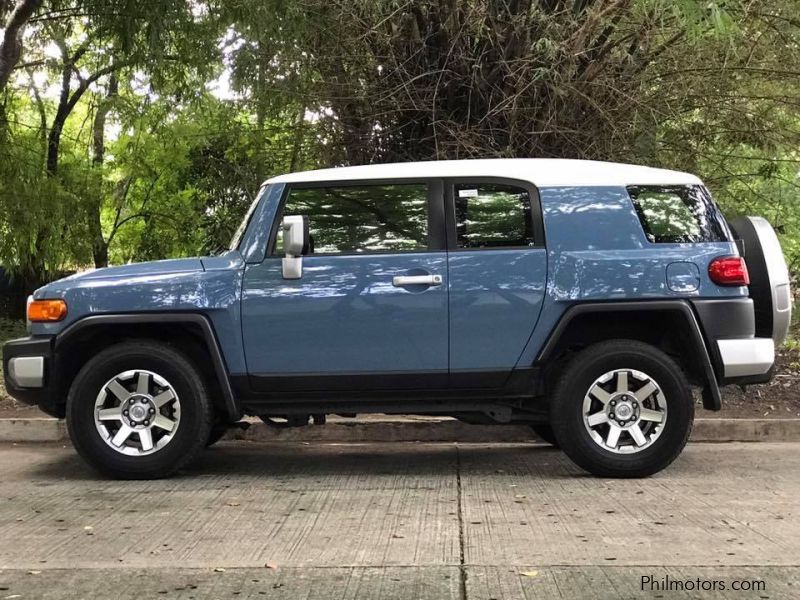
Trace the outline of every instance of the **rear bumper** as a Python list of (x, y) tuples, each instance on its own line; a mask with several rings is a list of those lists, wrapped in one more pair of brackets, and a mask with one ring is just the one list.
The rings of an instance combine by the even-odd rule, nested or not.
[(768, 380), (775, 358), (775, 350), (774, 341), (770, 338), (752, 338), (748, 339), (732, 339), (718, 340), (717, 343), (722, 362), (724, 379), (730, 379), (748, 377), (765, 376)]
[(775, 359), (775, 345), (772, 338), (755, 337), (756, 330), (753, 300), (749, 298), (732, 298), (728, 299), (700, 300), (693, 301), (708, 349), (717, 379), (720, 385), (765, 383), (771, 379), (773, 366)]
[(7, 342), (3, 347), (3, 370), (5, 387), (8, 394), (22, 403), (37, 406), (46, 413), (60, 418), (64, 416), (64, 399), (60, 397), (54, 385), (56, 368), (51, 336), (23, 338)]

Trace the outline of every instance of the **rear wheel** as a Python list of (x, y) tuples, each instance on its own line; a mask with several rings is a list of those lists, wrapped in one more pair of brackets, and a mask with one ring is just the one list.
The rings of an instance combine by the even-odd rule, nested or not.
[(579, 353), (565, 369), (557, 383), (551, 406), (551, 418), (555, 435), (562, 449), (577, 465), (598, 476), (611, 477), (645, 477), (657, 472), (669, 465), (681, 452), (691, 432), (694, 414), (694, 406), (690, 388), (680, 367), (668, 356), (655, 347), (635, 341), (615, 340), (594, 345)]
[(202, 375), (188, 358), (176, 349), (156, 342), (133, 341), (118, 344), (101, 351), (82, 368), (72, 384), (67, 401), (67, 427), (76, 450), (91, 465), (102, 473), (115, 478), (136, 479), (160, 478), (170, 475), (193, 459), (206, 446), (213, 420), (213, 410)]

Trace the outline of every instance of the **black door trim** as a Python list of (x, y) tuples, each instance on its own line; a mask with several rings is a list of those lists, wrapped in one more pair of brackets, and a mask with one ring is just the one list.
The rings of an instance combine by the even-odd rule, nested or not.
[(488, 398), (522, 398), (529, 399), (541, 391), (540, 370), (536, 367), (510, 370), (468, 370), (451, 373), (444, 371), (317, 373), (299, 373), (288, 375), (268, 373), (233, 376), (234, 388), (239, 396), (255, 403), (270, 403), (296, 399), (326, 400), (330, 405), (329, 411), (335, 411), (337, 405), (343, 400), (347, 400), (412, 397), (419, 401), (446, 398), (477, 397)]
[(350, 392), (442, 389), (448, 386), (448, 371), (413, 372), (358, 372), (271, 374), (249, 374), (250, 389), (255, 393), (304, 392)]

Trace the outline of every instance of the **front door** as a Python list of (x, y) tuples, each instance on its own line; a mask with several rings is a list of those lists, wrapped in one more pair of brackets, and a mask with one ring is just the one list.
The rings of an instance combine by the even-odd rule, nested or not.
[(345, 390), (415, 388), (446, 385), (448, 368), (448, 289), (442, 185), (437, 181), (367, 182), (290, 185), (284, 192), (275, 223), (292, 214), (308, 218), (310, 238), (299, 279), (283, 279), (281, 264), (283, 253), (281, 234), (275, 234), (263, 263), (248, 265), (244, 278), (242, 309), (243, 339), (252, 389), (274, 392), (279, 391)]

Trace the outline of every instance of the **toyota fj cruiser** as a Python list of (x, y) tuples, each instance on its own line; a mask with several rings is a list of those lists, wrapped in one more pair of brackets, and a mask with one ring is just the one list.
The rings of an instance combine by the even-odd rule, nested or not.
[(728, 225), (700, 180), (690, 174), (623, 164), (545, 159), (505, 159), (396, 164), (339, 168), (278, 176), (265, 182), (227, 252), (218, 256), (133, 264), (80, 273), (37, 289), (28, 303), (30, 337), (9, 342), (2, 349), (6, 388), (11, 395), (66, 421), (73, 444), (86, 461), (110, 477), (159, 478), (177, 471), (246, 414), (287, 426), (323, 421), (326, 414), (389, 413), (449, 415), (470, 423), (523, 423), (560, 446), (577, 465), (600, 476), (637, 477), (655, 473), (676, 459), (690, 435), (694, 413), (693, 386), (699, 389), (705, 409), (720, 410), (720, 385), (768, 382), (777, 346), (787, 334), (791, 308), (788, 272), (775, 233), (763, 218), (739, 218)]

